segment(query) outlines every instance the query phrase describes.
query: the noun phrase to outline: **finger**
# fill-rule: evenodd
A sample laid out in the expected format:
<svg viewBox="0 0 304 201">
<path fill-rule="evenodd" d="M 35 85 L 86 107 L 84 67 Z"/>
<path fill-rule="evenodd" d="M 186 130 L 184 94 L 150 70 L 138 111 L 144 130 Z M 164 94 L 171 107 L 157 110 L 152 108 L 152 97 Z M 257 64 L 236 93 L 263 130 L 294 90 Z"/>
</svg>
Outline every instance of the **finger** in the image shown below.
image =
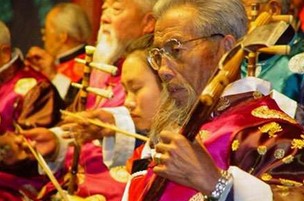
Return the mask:
<svg viewBox="0 0 304 201">
<path fill-rule="evenodd" d="M 167 173 L 167 167 L 165 165 L 161 164 L 162 165 L 157 165 L 153 167 L 153 172 L 158 175 L 162 177 L 166 177 L 167 175 L 166 171 Z"/>
<path fill-rule="evenodd" d="M 169 144 L 165 144 L 165 143 L 160 142 L 155 145 L 155 150 L 156 152 L 164 154 L 168 152 L 170 148 L 170 145 Z"/>
<path fill-rule="evenodd" d="M 180 133 L 176 132 L 174 132 L 165 130 L 163 131 L 159 134 L 159 138 L 161 142 L 168 144 L 178 135 L 182 135 Z"/>
<path fill-rule="evenodd" d="M 77 126 L 78 128 L 79 126 L 80 125 L 74 122 L 72 123 L 67 123 L 60 126 L 61 129 L 65 131 L 72 131 L 77 130 Z"/>
</svg>

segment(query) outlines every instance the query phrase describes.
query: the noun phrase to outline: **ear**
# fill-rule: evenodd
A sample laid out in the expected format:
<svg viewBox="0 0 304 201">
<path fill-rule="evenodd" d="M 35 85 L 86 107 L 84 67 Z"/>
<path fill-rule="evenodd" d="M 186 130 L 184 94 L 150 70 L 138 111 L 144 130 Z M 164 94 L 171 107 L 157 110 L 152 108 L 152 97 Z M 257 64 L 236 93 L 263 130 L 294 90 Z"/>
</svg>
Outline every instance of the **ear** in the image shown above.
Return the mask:
<svg viewBox="0 0 304 201">
<path fill-rule="evenodd" d="M 3 65 L 4 64 L 10 61 L 11 57 L 11 47 L 8 45 L 1 45 L 0 48 L 0 56 L 1 56 L 0 60 L 2 61 L 0 61 Z"/>
<path fill-rule="evenodd" d="M 282 12 L 282 4 L 276 0 L 271 0 L 268 2 L 268 6 L 272 13 L 272 14 L 276 15 L 280 15 Z"/>
<path fill-rule="evenodd" d="M 227 35 L 223 38 L 222 43 L 223 41 L 223 45 L 225 52 L 226 52 L 232 49 L 234 46 L 236 42 L 236 39 L 231 35 Z"/>
<path fill-rule="evenodd" d="M 69 37 L 67 33 L 65 32 L 61 32 L 63 33 L 59 33 L 59 39 L 61 43 L 66 43 Z"/>
<path fill-rule="evenodd" d="M 153 12 L 149 12 L 146 14 L 145 15 L 142 21 L 143 27 L 143 34 L 153 33 L 154 32 L 155 24 L 156 21 L 152 13 Z"/>
</svg>

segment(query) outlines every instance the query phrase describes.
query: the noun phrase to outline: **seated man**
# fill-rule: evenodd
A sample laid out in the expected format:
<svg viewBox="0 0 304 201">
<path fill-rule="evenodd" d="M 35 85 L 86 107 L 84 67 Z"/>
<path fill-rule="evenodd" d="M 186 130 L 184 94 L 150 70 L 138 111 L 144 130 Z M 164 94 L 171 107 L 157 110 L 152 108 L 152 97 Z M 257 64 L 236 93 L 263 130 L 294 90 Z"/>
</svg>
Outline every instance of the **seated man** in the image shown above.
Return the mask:
<svg viewBox="0 0 304 201">
<path fill-rule="evenodd" d="M 45 50 L 38 47 L 32 47 L 29 51 L 26 57 L 26 61 L 41 71 L 44 75 L 48 77 L 57 88 L 61 96 L 68 105 L 74 100 L 78 90 L 70 85 L 71 82 L 79 82 L 83 76 L 83 64 L 78 63 L 73 59 L 78 58 L 85 58 L 85 50 L 84 48 L 91 34 L 91 24 L 85 11 L 78 5 L 74 3 L 59 3 L 52 8 L 46 16 L 45 27 L 42 31 Z"/>
<path fill-rule="evenodd" d="M 126 191 L 123 200 L 180 200 L 237 200 L 241 201 L 252 200 L 286 200 L 303 198 L 303 150 L 301 145 L 303 141 L 303 129 L 290 117 L 282 111 L 270 96 L 263 96 L 255 90 L 262 88 L 259 84 L 244 90 L 252 84 L 252 79 L 238 80 L 225 88 L 222 99 L 218 95 L 227 83 L 237 79 L 242 58 L 243 49 L 238 46 L 234 47 L 235 41 L 245 35 L 247 28 L 247 21 L 245 11 L 240 0 L 206 0 L 186 1 L 164 0 L 158 2 L 153 9 L 157 20 L 155 28 L 154 46 L 151 50 L 148 59 L 154 69 L 158 71 L 164 85 L 163 91 L 164 95 L 160 102 L 160 107 L 154 118 L 150 134 L 151 146 L 156 152 L 154 159 L 148 169 L 134 173 Z M 216 69 L 221 58 L 227 50 L 230 54 L 221 61 L 221 66 L 225 72 Z"/>
</svg>

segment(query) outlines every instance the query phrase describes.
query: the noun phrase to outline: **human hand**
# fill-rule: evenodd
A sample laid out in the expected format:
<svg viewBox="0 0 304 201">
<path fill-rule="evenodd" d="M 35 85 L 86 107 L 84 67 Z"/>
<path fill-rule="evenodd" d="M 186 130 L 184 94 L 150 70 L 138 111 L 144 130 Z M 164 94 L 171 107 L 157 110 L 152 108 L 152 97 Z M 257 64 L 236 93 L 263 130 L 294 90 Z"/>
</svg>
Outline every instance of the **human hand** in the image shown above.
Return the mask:
<svg viewBox="0 0 304 201">
<path fill-rule="evenodd" d="M 65 116 L 63 119 L 63 124 L 62 122 L 61 127 L 66 133 L 63 137 L 70 138 L 75 138 L 78 142 L 82 143 L 97 139 L 101 139 L 106 136 L 111 136 L 115 135 L 115 131 L 111 130 L 112 129 L 105 128 L 91 124 L 88 119 L 102 121 L 103 123 L 107 123 L 112 125 L 115 124 L 115 120 L 113 115 L 110 113 L 101 109 L 97 109 L 95 110 L 90 110 L 82 112 L 81 112 L 74 114 L 78 117 L 70 116 Z"/>
<path fill-rule="evenodd" d="M 31 66 L 37 70 L 41 72 L 47 77 L 51 80 L 53 79 L 56 74 L 55 58 L 51 55 L 45 50 L 39 47 L 31 47 L 26 56 L 25 63 L 27 65 Z"/>
<path fill-rule="evenodd" d="M 26 148 L 24 148 L 24 142 L 22 136 L 18 135 L 17 134 L 13 132 L 8 131 L 1 135 L 0 138 L 0 164 L 2 164 L 6 166 L 10 166 L 15 164 L 20 161 L 31 158 L 31 155 L 28 153 Z"/>
<path fill-rule="evenodd" d="M 49 129 L 41 127 L 37 127 L 39 128 L 35 128 L 28 130 L 24 130 L 20 131 L 20 134 L 30 141 L 31 145 L 35 147 L 37 151 L 45 157 L 50 157 L 54 155 L 59 147 L 58 140 L 54 133 L 49 130 Z"/>
<path fill-rule="evenodd" d="M 216 184 L 218 180 L 221 176 L 220 171 L 215 164 L 215 163 L 203 145 L 200 145 L 196 139 L 193 143 L 189 141 L 182 135 L 178 133 L 173 133 L 169 131 L 162 131 L 159 135 L 160 142 L 155 145 L 156 154 L 153 156 L 158 158 L 159 164 L 154 167 L 153 171 L 157 174 L 170 180 L 178 183 L 195 189 L 205 194 L 209 195 L 213 191 Z"/>
</svg>

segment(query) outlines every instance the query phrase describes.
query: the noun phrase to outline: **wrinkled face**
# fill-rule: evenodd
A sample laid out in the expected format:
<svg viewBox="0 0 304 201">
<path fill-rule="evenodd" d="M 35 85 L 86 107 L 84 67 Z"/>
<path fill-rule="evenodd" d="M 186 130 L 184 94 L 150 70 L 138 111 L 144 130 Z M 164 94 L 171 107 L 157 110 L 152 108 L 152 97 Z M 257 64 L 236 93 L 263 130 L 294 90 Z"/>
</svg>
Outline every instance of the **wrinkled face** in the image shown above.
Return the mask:
<svg viewBox="0 0 304 201">
<path fill-rule="evenodd" d="M 100 33 L 98 34 L 103 34 L 109 37 L 108 39 L 111 40 L 111 31 L 116 33 L 117 40 L 123 42 L 127 42 L 133 39 L 137 38 L 143 34 L 143 28 L 142 20 L 145 14 L 143 12 L 134 2 L 134 0 L 106 0 L 102 7 L 102 12 L 100 28 Z"/>
<path fill-rule="evenodd" d="M 190 42 L 184 44 L 180 47 L 172 50 L 174 56 L 163 54 L 158 72 L 162 80 L 166 85 L 165 89 L 167 90 L 171 98 L 175 99 L 178 103 L 185 104 L 184 101 L 188 99 L 187 94 L 187 90 L 184 86 L 184 83 L 188 83 L 194 90 L 199 95 L 206 84 L 216 67 L 221 55 L 217 54 L 219 50 L 219 41 L 218 37 L 212 38 L 212 37 Z M 204 35 L 197 34 L 193 27 L 193 19 L 195 18 L 196 12 L 193 8 L 184 6 L 182 9 L 178 7 L 170 10 L 163 15 L 156 23 L 155 31 L 154 46 L 157 48 L 163 48 L 169 40 L 176 39 L 182 42 L 192 39 L 201 37 Z"/>
<path fill-rule="evenodd" d="M 154 116 L 160 95 L 160 85 L 159 80 L 155 77 L 158 75 L 155 75 L 145 61 L 145 55 L 143 54 L 133 53 L 127 57 L 123 64 L 122 75 L 122 82 L 126 92 L 125 106 L 129 109 L 131 115 L 138 130 L 148 130 L 150 129 L 152 117 Z"/>
<path fill-rule="evenodd" d="M 6 165 L 12 165 L 18 162 L 27 158 L 28 158 L 28 154 L 26 153 L 22 147 L 22 141 L 21 136 L 19 136 L 11 132 L 6 132 L 6 133 L 0 136 L 0 163 L 2 163 Z"/>
<path fill-rule="evenodd" d="M 63 40 L 61 36 L 62 33 L 61 33 L 57 31 L 55 26 L 52 21 L 52 20 L 57 13 L 57 12 L 56 8 L 55 10 L 51 10 L 47 15 L 45 23 L 45 27 L 42 34 L 43 34 L 44 47 L 48 53 L 56 57 L 59 53 L 60 55 L 60 50 L 62 46 L 63 42 Z"/>
</svg>

